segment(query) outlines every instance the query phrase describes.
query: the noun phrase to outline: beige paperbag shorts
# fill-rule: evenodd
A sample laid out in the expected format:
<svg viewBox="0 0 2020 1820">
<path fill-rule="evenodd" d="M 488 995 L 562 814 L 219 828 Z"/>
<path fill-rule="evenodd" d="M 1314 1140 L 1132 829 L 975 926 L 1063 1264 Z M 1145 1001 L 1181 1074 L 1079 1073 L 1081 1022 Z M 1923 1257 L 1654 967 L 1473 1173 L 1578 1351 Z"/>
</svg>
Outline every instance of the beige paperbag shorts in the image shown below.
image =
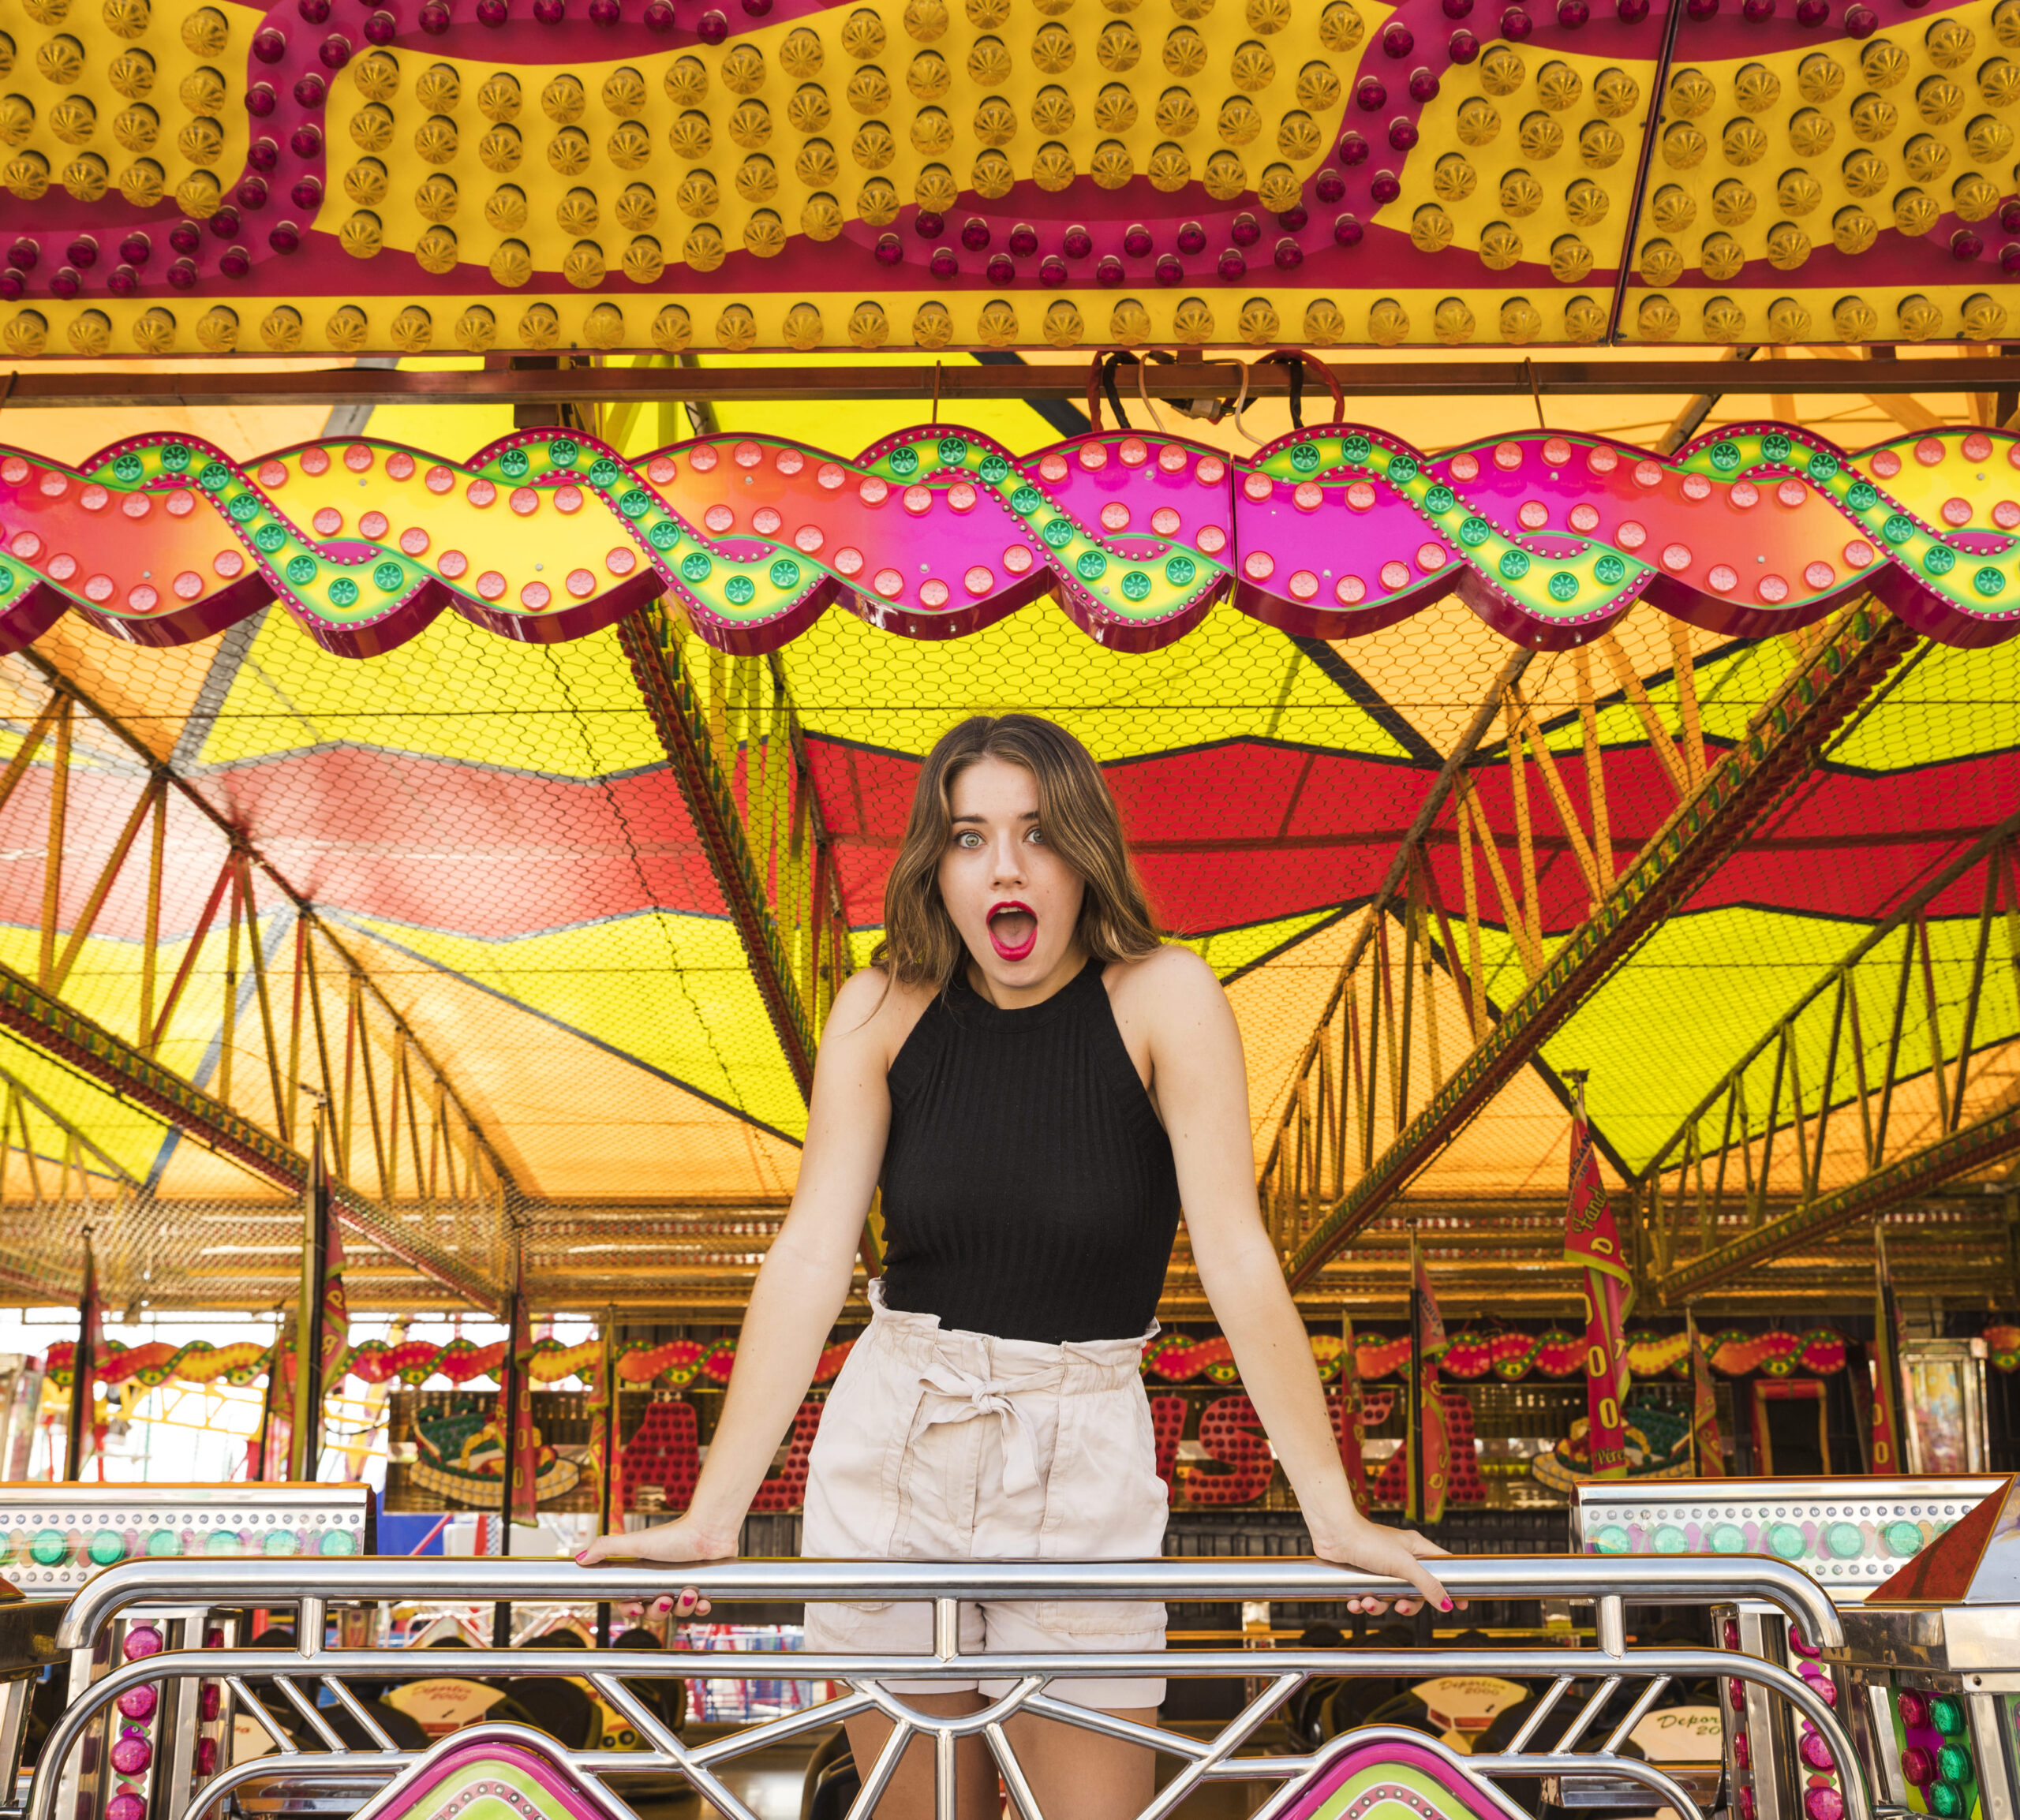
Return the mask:
<svg viewBox="0 0 2020 1820">
<path fill-rule="evenodd" d="M 1156 1470 L 1154 1430 L 1139 1366 L 1143 1338 L 1054 1345 L 941 1329 L 937 1316 L 888 1310 L 879 1280 L 869 1286 L 873 1319 L 834 1382 L 809 1459 L 802 1547 L 808 1558 L 1073 1561 L 1154 1558 L 1161 1554 L 1169 1495 Z M 959 1640 L 963 1653 L 1162 1650 L 1165 1616 L 1161 1602 L 1093 1600 L 963 1603 Z M 932 1646 L 931 1605 L 916 1602 L 873 1605 L 808 1604 L 805 1636 L 809 1651 L 929 1654 Z M 1051 1693 L 1077 1705 L 1110 1710 L 1156 1707 L 1164 1698 L 1164 1680 L 1088 1677 L 1053 1681 Z M 893 1692 L 1009 1691 L 1010 1680 L 885 1682 Z"/>
</svg>

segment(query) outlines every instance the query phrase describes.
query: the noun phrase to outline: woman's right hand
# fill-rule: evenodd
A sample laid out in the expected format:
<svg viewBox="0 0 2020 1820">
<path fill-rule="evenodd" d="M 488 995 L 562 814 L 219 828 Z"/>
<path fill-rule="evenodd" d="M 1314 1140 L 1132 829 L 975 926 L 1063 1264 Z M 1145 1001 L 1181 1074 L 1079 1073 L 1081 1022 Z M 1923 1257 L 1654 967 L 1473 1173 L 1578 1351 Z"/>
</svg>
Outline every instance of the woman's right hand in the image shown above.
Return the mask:
<svg viewBox="0 0 2020 1820">
<path fill-rule="evenodd" d="M 726 1539 L 720 1532 L 707 1529 L 687 1516 L 640 1531 L 612 1533 L 596 1538 L 575 1557 L 578 1564 L 592 1567 L 604 1562 L 634 1561 L 675 1564 L 736 1558 L 738 1540 L 733 1531 Z M 713 1608 L 694 1587 L 684 1587 L 676 1598 L 664 1598 L 657 1602 L 656 1609 L 673 1611 L 677 1619 L 706 1616 Z"/>
</svg>

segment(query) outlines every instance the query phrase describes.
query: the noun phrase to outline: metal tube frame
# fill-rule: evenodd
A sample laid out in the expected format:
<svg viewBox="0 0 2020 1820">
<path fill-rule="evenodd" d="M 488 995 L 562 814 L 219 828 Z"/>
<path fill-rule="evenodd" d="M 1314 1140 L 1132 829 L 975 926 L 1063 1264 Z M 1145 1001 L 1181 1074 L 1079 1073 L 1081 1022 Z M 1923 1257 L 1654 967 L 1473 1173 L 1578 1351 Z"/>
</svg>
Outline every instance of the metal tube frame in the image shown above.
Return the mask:
<svg viewBox="0 0 2020 1820">
<path fill-rule="evenodd" d="M 728 1820 L 756 1820 L 716 1773 L 725 1760 L 875 1708 L 895 1725 L 847 1818 L 866 1820 L 911 1740 L 933 1740 L 937 1811 L 952 1819 L 956 1745 L 971 1736 L 986 1742 L 1025 1814 L 1039 1812 L 1004 1727 L 1014 1715 L 1040 1716 L 1168 1753 L 1184 1766 L 1139 1818 L 1163 1820 L 1205 1780 L 1281 1783 L 1258 1817 L 1273 1816 L 1345 1751 L 1389 1737 L 1425 1746 L 1422 1733 L 1363 1727 L 1303 1755 L 1237 1755 L 1239 1748 L 1295 1689 L 1313 1675 L 1517 1675 L 1552 1683 L 1509 1749 L 1450 1762 L 1495 1811 L 1519 1814 L 1498 1781 L 1608 1777 L 1637 1782 L 1685 1820 L 1700 1820 L 1692 1796 L 1658 1766 L 1618 1754 L 1634 1721 L 1674 1680 L 1715 1676 L 1747 1684 L 1750 1696 L 1785 1701 L 1821 1732 L 1844 1770 L 1846 1820 L 1875 1820 L 1864 1767 L 1836 1713 L 1798 1675 L 1761 1658 L 1707 1649 L 1628 1649 L 1625 1605 L 1760 1603 L 1772 1606 L 1824 1648 L 1842 1647 L 1843 1631 L 1827 1594 L 1798 1569 L 1768 1557 L 1468 1557 L 1440 1561 L 1444 1583 L 1457 1597 L 1568 1599 L 1595 1605 L 1597 1647 L 1466 1650 L 1252 1649 L 967 1655 L 959 1647 L 958 1605 L 974 1599 L 1325 1600 L 1405 1596 L 1407 1587 L 1307 1559 L 938 1564 L 766 1560 L 584 1570 L 570 1564 L 507 1560 L 140 1560 L 112 1568 L 83 1588 L 65 1612 L 58 1641 L 82 1661 L 105 1624 L 137 1606 L 297 1606 L 296 1642 L 286 1648 L 178 1649 L 129 1662 L 79 1687 L 45 1743 L 21 1820 L 54 1820 L 65 1765 L 110 1703 L 134 1686 L 200 1676 L 222 1681 L 275 1741 L 275 1752 L 223 1771 L 164 1812 L 196 1820 L 244 1784 L 284 1775 L 297 1783 L 387 1778 L 355 1818 L 374 1820 L 445 1750 L 466 1747 L 477 1731 L 558 1758 L 620 1817 L 632 1812 L 604 1780 L 611 1774 L 677 1771 Z M 395 1678 L 417 1666 L 410 1650 L 327 1647 L 323 1619 L 331 1604 L 449 1594 L 474 1601 L 653 1598 L 677 1579 L 721 1605 L 741 1599 L 932 1602 L 933 1646 L 915 1654 L 795 1654 L 791 1678 L 844 1681 L 848 1694 L 690 1747 L 625 1682 L 676 1676 L 777 1679 L 782 1664 L 776 1652 L 624 1652 L 436 1650 L 425 1659 L 430 1676 L 577 1676 L 638 1728 L 643 1750 L 571 1749 L 511 1723 L 484 1724 L 421 1752 L 394 1750 L 348 1698 L 340 1677 Z M 1212 1740 L 1198 1739 L 1058 1700 L 1046 1691 L 1054 1677 L 1255 1676 L 1266 1661 L 1266 1684 Z M 977 1713 L 926 1714 L 881 1684 L 885 1679 L 974 1680 L 980 1673 L 1013 1686 Z M 346 1751 L 297 1682 L 329 1687 L 379 1747 Z M 1629 1678 L 1648 1684 L 1630 1713 L 1595 1747 L 1578 1748 L 1614 1692 Z M 322 1750 L 295 1744 L 250 1685 L 269 1682 L 319 1736 Z M 1531 1749 L 1546 1720 L 1580 1680 L 1595 1684 L 1554 1740 Z"/>
</svg>

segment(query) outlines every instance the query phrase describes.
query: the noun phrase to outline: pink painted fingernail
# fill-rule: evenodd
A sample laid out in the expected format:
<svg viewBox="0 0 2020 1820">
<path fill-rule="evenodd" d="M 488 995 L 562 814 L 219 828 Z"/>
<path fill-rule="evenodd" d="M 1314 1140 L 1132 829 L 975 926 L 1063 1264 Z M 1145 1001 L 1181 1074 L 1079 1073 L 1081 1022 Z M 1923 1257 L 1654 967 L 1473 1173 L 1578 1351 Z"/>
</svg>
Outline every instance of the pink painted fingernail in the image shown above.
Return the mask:
<svg viewBox="0 0 2020 1820">
<path fill-rule="evenodd" d="M 1442 1601 L 1440 1609 L 1444 1612 L 1450 1613 L 1454 1609 L 1453 1601 L 1448 1597 Z"/>
</svg>

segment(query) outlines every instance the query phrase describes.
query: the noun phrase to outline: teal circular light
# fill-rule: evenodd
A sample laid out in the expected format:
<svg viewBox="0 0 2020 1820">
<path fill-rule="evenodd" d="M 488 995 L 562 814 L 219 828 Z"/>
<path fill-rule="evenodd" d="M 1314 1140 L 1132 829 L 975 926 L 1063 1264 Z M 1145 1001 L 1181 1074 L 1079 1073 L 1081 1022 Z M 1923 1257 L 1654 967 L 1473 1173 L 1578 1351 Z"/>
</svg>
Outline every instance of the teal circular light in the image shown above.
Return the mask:
<svg viewBox="0 0 2020 1820">
<path fill-rule="evenodd" d="M 1631 1538 L 1626 1529 L 1618 1525 L 1607 1525 L 1599 1530 L 1595 1538 L 1595 1545 L 1599 1553 L 1608 1555 L 1623 1555 L 1629 1552 L 1631 1546 Z"/>
<path fill-rule="evenodd" d="M 1801 1558 L 1807 1545 L 1801 1530 L 1798 1525 L 1778 1521 L 1769 1527 L 1767 1538 L 1771 1552 L 1784 1559 L 1793 1561 Z"/>
<path fill-rule="evenodd" d="M 1709 452 L 1709 459 L 1713 465 L 1723 472 L 1730 472 L 1739 465 L 1742 458 L 1738 446 L 1729 440 L 1721 440 L 1712 447 Z"/>
<path fill-rule="evenodd" d="M 1831 1523 L 1825 1533 L 1825 1545 L 1833 1558 L 1844 1560 L 1856 1559 L 1864 1550 L 1864 1534 L 1857 1524 L 1844 1521 Z"/>
<path fill-rule="evenodd" d="M 110 1565 L 122 1558 L 125 1552 L 124 1538 L 119 1532 L 102 1529 L 93 1536 L 88 1545 L 88 1557 L 94 1565 L 102 1567 Z"/>
<path fill-rule="evenodd" d="M 1577 596 L 1580 589 L 1580 583 L 1576 575 L 1568 571 L 1558 571 L 1551 576 L 1547 583 L 1547 591 L 1552 600 L 1562 604 L 1568 603 Z"/>
<path fill-rule="evenodd" d="M 286 579 L 290 585 L 299 588 L 313 581 L 317 571 L 317 564 L 312 558 L 303 554 L 290 558 L 283 571 Z"/>
<path fill-rule="evenodd" d="M 293 1529 L 275 1529 L 265 1534 L 263 1539 L 263 1553 L 270 1557 L 285 1557 L 294 1556 L 300 1553 L 298 1538 Z"/>
<path fill-rule="evenodd" d="M 1175 586 L 1183 587 L 1189 585 L 1195 580 L 1197 572 L 1196 565 L 1190 557 L 1176 555 L 1166 562 L 1164 570 L 1165 579 Z"/>
<path fill-rule="evenodd" d="M 1923 566 L 1926 573 L 1938 577 L 1947 575 L 1955 568 L 1957 558 L 1955 551 L 1947 544 L 1935 544 L 1925 553 Z"/>
<path fill-rule="evenodd" d="M 600 488 L 607 488 L 616 482 L 623 472 L 619 462 L 608 456 L 600 456 L 592 463 L 588 476 L 592 484 Z"/>
<path fill-rule="evenodd" d="M 1600 555 L 1594 564 L 1595 579 L 1603 586 L 1616 586 L 1625 579 L 1626 570 L 1625 561 L 1616 554 L 1608 552 Z"/>
<path fill-rule="evenodd" d="M 1724 1521 L 1713 1526 L 1708 1538 L 1711 1552 L 1720 1554 L 1733 1554 L 1744 1551 L 1745 1545 L 1745 1532 L 1738 1524 Z"/>
<path fill-rule="evenodd" d="M 911 447 L 903 447 L 893 450 L 889 458 L 889 464 L 892 472 L 900 477 L 908 477 L 916 473 L 920 464 L 918 451 Z"/>
<path fill-rule="evenodd" d="M 1666 1524 L 1659 1527 L 1655 1532 L 1654 1540 L 1655 1552 L 1660 1554 L 1677 1554 L 1686 1552 L 1687 1538 L 1681 1527 L 1672 1524 Z"/>
<path fill-rule="evenodd" d="M 1926 1796 L 1929 1812 L 1939 1817 L 1939 1820 L 1955 1820 L 1962 1814 L 1964 1805 L 1961 1792 L 1954 1783 L 1939 1780 L 1929 1785 Z"/>
<path fill-rule="evenodd" d="M 978 476 L 985 483 L 993 485 L 999 484 L 1008 477 L 1011 471 L 1011 465 L 1006 458 L 999 453 L 992 452 L 984 457 L 978 467 Z"/>
<path fill-rule="evenodd" d="M 1071 522 L 1064 518 L 1053 518 L 1042 528 L 1040 534 L 1044 542 L 1050 547 L 1056 550 L 1064 547 L 1073 540 L 1074 529 Z"/>
<path fill-rule="evenodd" d="M 148 1535 L 145 1545 L 147 1556 L 158 1558 L 178 1557 L 183 1553 L 182 1541 L 180 1534 L 174 1530 L 163 1528 L 154 1530 Z"/>
<path fill-rule="evenodd" d="M 1763 438 L 1761 455 L 1768 462 L 1781 463 L 1787 462 L 1792 451 L 1790 439 L 1786 435 L 1779 432 L 1770 432 Z"/>
<path fill-rule="evenodd" d="M 1955 1698 L 1940 1695 L 1930 1701 L 1928 1711 L 1930 1725 L 1943 1736 L 1949 1739 L 1960 1735 L 1963 1729 L 1963 1719 L 1961 1707 Z"/>
<path fill-rule="evenodd" d="M 694 551 L 684 557 L 679 565 L 679 572 L 683 579 L 691 583 L 699 583 L 707 579 L 712 570 L 712 561 L 705 553 Z"/>
<path fill-rule="evenodd" d="M 941 439 L 937 445 L 937 455 L 939 463 L 945 467 L 959 467 L 965 465 L 968 453 L 968 444 L 963 438 L 950 435 Z"/>
<path fill-rule="evenodd" d="M 206 1554 L 215 1557 L 237 1556 L 240 1551 L 242 1539 L 238 1531 L 228 1530 L 213 1530 L 204 1540 L 204 1550 Z"/>
<path fill-rule="evenodd" d="M 554 466 L 564 469 L 573 468 L 578 462 L 581 451 L 579 445 L 571 439 L 557 438 L 550 441 L 548 448 L 548 459 Z"/>
<path fill-rule="evenodd" d="M 1292 468 L 1302 473 L 1309 473 L 1316 470 L 1321 464 L 1321 452 L 1316 444 L 1307 442 L 1294 445 L 1288 454 Z"/>
<path fill-rule="evenodd" d="M 1432 486 L 1427 491 L 1423 500 L 1424 509 L 1434 514 L 1441 514 L 1452 510 L 1456 503 L 1456 496 L 1450 488 L 1441 484 Z"/>
<path fill-rule="evenodd" d="M 781 559 L 772 563 L 768 572 L 769 579 L 774 587 L 781 589 L 789 589 L 797 586 L 802 573 L 799 563 L 791 559 Z"/>
<path fill-rule="evenodd" d="M 372 571 L 372 581 L 383 592 L 390 593 L 398 591 L 402 585 L 405 578 L 404 570 L 398 562 L 387 560 L 376 565 Z"/>
<path fill-rule="evenodd" d="M 530 462 L 527 452 L 522 447 L 507 450 L 499 458 L 499 465 L 500 473 L 509 480 L 518 480 L 524 478 L 529 470 Z"/>
<path fill-rule="evenodd" d="M 1341 445 L 1341 453 L 1344 460 L 1355 463 L 1365 463 L 1371 453 L 1371 445 L 1365 435 L 1352 434 L 1345 438 Z"/>
<path fill-rule="evenodd" d="M 1034 486 L 1027 484 L 1016 487 L 1010 496 L 1010 503 L 1012 509 L 1021 515 L 1028 515 L 1038 510 L 1045 503 L 1044 495 Z"/>
<path fill-rule="evenodd" d="M 12 568 L 0 564 L 0 597 L 3 597 L 13 591 L 17 582 L 17 576 Z"/>
<path fill-rule="evenodd" d="M 1133 602 L 1139 602 L 1147 598 L 1152 591 L 1153 585 L 1150 577 L 1143 570 L 1132 569 L 1125 573 L 1121 579 L 1120 588 L 1125 598 Z"/>
<path fill-rule="evenodd" d="M 647 541 L 656 550 L 663 551 L 671 549 L 679 543 L 680 533 L 678 527 L 671 520 L 662 519 L 653 523 L 646 531 Z"/>
<path fill-rule="evenodd" d="M 1896 1556 L 1908 1557 L 1918 1553 L 1923 1545 L 1923 1537 L 1920 1525 L 1901 1519 L 1888 1524 L 1883 1533 L 1883 1538 L 1888 1552 Z"/>
<path fill-rule="evenodd" d="M 1805 469 L 1807 477 L 1815 483 L 1821 484 L 1835 476 L 1841 465 L 1835 458 L 1823 451 L 1816 451 L 1810 455 Z"/>
<path fill-rule="evenodd" d="M 1468 547 L 1476 547 L 1488 540 L 1492 534 L 1492 528 L 1487 521 L 1476 515 L 1464 519 L 1459 529 L 1458 536 L 1461 542 Z"/>
<path fill-rule="evenodd" d="M 1898 545 L 1908 540 L 1914 533 L 1916 528 L 1913 520 L 1905 514 L 1898 513 L 1889 516 L 1881 528 L 1881 535 L 1888 543 Z"/>
<path fill-rule="evenodd" d="M 227 514 L 237 523 L 245 524 L 259 515 L 262 509 L 261 502 L 256 495 L 248 492 L 238 495 L 230 501 L 226 507 Z"/>
<path fill-rule="evenodd" d="M 1988 566 L 1976 570 L 1971 579 L 1974 592 L 1982 597 L 1995 597 L 2003 592 L 2007 585 L 2006 577 L 1999 569 Z"/>
<path fill-rule="evenodd" d="M 116 480 L 128 483 L 140 479 L 143 471 L 143 464 L 138 454 L 129 453 L 117 458 L 113 464 L 113 473 Z"/>
<path fill-rule="evenodd" d="M 1081 553 L 1075 560 L 1074 566 L 1076 574 L 1083 580 L 1090 581 L 1099 579 L 1105 573 L 1107 566 L 1107 559 L 1105 554 L 1097 550 L 1089 550 Z"/>
<path fill-rule="evenodd" d="M 643 517 L 653 504 L 652 496 L 643 489 L 634 488 L 625 492 L 618 500 L 618 509 L 627 518 L 635 520 Z"/>
<path fill-rule="evenodd" d="M 1530 567 L 1530 559 L 1527 554 L 1519 550 L 1512 549 L 1502 554 L 1498 566 L 1500 574 L 1506 579 L 1512 581 L 1520 580 L 1527 574 Z"/>
<path fill-rule="evenodd" d="M 287 540 L 287 533 L 282 525 L 271 521 L 262 525 L 252 533 L 252 540 L 256 547 L 264 552 L 271 554 L 282 547 Z"/>
<path fill-rule="evenodd" d="M 354 604 L 358 599 L 359 591 L 357 583 L 349 577 L 340 577 L 332 581 L 328 590 L 328 597 L 332 605 L 339 608 L 348 607 Z"/>
<path fill-rule="evenodd" d="M 1393 484 L 1400 486 L 1406 484 L 1416 477 L 1419 471 L 1419 465 L 1412 457 L 1400 454 L 1390 457 L 1385 470 L 1386 477 Z"/>
<path fill-rule="evenodd" d="M 724 585 L 724 596 L 730 604 L 740 607 L 749 604 L 754 597 L 756 590 L 754 583 L 747 575 L 739 574 L 731 577 Z"/>
<path fill-rule="evenodd" d="M 357 1553 L 357 1541 L 349 1531 L 337 1530 L 327 1532 L 321 1539 L 320 1553 L 325 1557 L 346 1557 Z"/>
<path fill-rule="evenodd" d="M 30 1559 L 45 1568 L 56 1565 L 65 1559 L 69 1549 L 64 1534 L 54 1529 L 43 1529 L 33 1538 L 29 1548 Z"/>
<path fill-rule="evenodd" d="M 1940 1748 L 1937 1757 L 1938 1773 L 1943 1780 L 1961 1784 L 1966 1784 L 1973 1779 L 1973 1765 L 1969 1753 L 1956 1745 L 1947 1744 Z"/>
<path fill-rule="evenodd" d="M 221 462 L 211 462 L 205 465 L 197 476 L 199 484 L 206 491 L 214 492 L 220 491 L 234 478 L 232 469 Z"/>
<path fill-rule="evenodd" d="M 185 445 L 171 443 L 163 445 L 160 452 L 162 463 L 164 468 L 171 471 L 180 472 L 186 469 L 191 459 L 191 451 Z"/>
<path fill-rule="evenodd" d="M 1868 481 L 1861 480 L 1854 482 L 1847 490 L 1846 495 L 1846 504 L 1854 510 L 1862 512 L 1871 510 L 1879 502 L 1879 491 Z"/>
</svg>

